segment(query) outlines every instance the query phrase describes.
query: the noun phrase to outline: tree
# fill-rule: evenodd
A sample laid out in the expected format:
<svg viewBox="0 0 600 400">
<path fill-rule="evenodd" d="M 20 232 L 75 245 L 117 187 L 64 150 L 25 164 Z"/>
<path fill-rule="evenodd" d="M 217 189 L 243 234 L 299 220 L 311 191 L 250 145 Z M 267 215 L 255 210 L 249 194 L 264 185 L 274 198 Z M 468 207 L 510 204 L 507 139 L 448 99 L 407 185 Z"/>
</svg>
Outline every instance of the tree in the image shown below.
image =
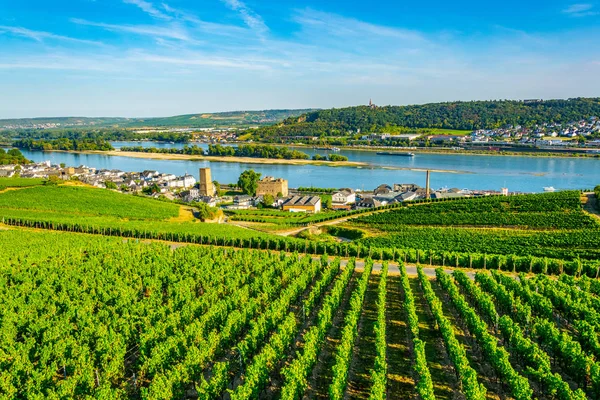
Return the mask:
<svg viewBox="0 0 600 400">
<path fill-rule="evenodd" d="M 330 195 L 321 195 L 322 207 L 325 208 L 331 208 L 332 204 L 332 196 Z"/>
<path fill-rule="evenodd" d="M 238 185 L 242 190 L 245 194 L 253 196 L 255 195 L 258 186 L 258 182 L 261 176 L 261 173 L 258 173 L 253 170 L 245 170 L 240 176 L 238 180 Z"/>
<path fill-rule="evenodd" d="M 273 204 L 275 200 L 273 196 L 269 194 L 265 194 L 263 197 L 263 198 L 262 202 L 265 207 L 272 207 Z"/>
<path fill-rule="evenodd" d="M 216 195 L 218 197 L 220 197 L 222 194 L 221 187 L 219 182 L 215 180 L 214 182 L 213 180 L 213 185 L 215 189 Z"/>
<path fill-rule="evenodd" d="M 108 180 L 104 182 L 106 188 L 109 189 L 117 189 L 117 185 L 113 182 Z"/>
<path fill-rule="evenodd" d="M 155 182 L 153 185 L 145 187 L 142 190 L 143 193 L 149 195 L 160 192 L 160 188 Z"/>
<path fill-rule="evenodd" d="M 50 176 L 45 182 L 44 180 L 44 185 L 58 185 L 58 184 L 60 181 L 61 180 L 57 177 L 59 176 Z"/>
</svg>

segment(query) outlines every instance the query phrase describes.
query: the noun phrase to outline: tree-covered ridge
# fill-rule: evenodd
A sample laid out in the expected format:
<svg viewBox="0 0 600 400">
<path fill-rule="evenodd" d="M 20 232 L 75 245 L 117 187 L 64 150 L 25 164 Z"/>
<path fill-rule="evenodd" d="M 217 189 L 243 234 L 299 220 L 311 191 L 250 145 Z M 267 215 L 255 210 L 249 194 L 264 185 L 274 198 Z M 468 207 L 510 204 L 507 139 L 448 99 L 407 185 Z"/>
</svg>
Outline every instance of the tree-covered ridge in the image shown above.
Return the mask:
<svg viewBox="0 0 600 400">
<path fill-rule="evenodd" d="M 19 139 L 54 140 L 59 139 L 82 140 L 130 141 L 133 140 L 150 140 L 162 142 L 168 142 L 187 143 L 191 138 L 191 134 L 183 132 L 137 132 L 133 130 L 110 128 L 72 128 L 68 129 L 15 129 L 0 131 L 0 139 L 4 138 L 9 139 Z"/>
<path fill-rule="evenodd" d="M 297 117 L 288 118 L 281 124 L 275 126 L 260 128 L 256 133 L 260 137 L 277 136 L 316 136 L 320 135 L 335 136 L 360 130 L 361 133 L 383 131 L 397 127 L 414 128 L 432 128 L 465 130 L 492 129 L 510 125 L 519 125 L 528 127 L 544 123 L 565 123 L 587 119 L 593 116 L 600 116 L 600 98 L 576 98 L 565 100 L 553 100 L 528 102 L 507 100 L 434 103 L 419 105 L 374 107 L 362 106 L 314 111 Z"/>
<path fill-rule="evenodd" d="M 87 150 L 101 150 L 103 151 L 114 150 L 113 146 L 108 142 L 102 139 L 77 139 L 73 140 L 66 138 L 60 138 L 62 139 L 46 140 L 40 140 L 24 139 L 18 140 L 13 143 L 14 147 L 30 150 L 46 151 L 57 150 L 80 150 L 78 151 Z"/>
</svg>

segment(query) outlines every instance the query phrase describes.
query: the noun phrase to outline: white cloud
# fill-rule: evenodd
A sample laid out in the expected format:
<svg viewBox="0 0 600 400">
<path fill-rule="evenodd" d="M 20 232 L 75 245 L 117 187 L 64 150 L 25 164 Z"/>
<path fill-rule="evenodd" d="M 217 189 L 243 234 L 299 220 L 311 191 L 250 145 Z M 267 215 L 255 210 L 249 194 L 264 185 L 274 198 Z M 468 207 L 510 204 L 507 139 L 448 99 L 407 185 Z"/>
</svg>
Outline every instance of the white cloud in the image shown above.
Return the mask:
<svg viewBox="0 0 600 400">
<path fill-rule="evenodd" d="M 104 45 L 102 42 L 75 38 L 59 35 L 48 32 L 40 31 L 36 31 L 21 27 L 9 26 L 0 26 L 0 33 L 8 33 L 17 36 L 23 37 L 34 40 L 41 43 L 48 39 L 76 43 L 93 45 L 100 46 Z"/>
<path fill-rule="evenodd" d="M 159 10 L 151 3 L 147 1 L 143 0 L 123 0 L 124 3 L 134 5 L 138 7 L 143 11 L 149 15 L 155 18 L 166 20 L 173 19 L 170 16 L 165 14 Z M 170 11 L 167 8 L 164 9 L 168 12 Z"/>
<path fill-rule="evenodd" d="M 199 42 L 190 37 L 185 30 L 175 25 L 172 25 L 168 27 L 155 26 L 139 25 L 119 25 L 94 22 L 81 19 L 74 18 L 69 20 L 75 24 L 102 28 L 109 31 L 130 33 L 157 38 L 158 37 L 178 40 L 194 44 L 199 44 Z"/>
<path fill-rule="evenodd" d="M 224 3 L 231 9 L 238 12 L 243 20 L 247 26 L 256 32 L 257 34 L 262 35 L 269 30 L 261 16 L 257 14 L 244 3 L 239 0 L 220 0 Z"/>
<path fill-rule="evenodd" d="M 589 3 L 579 3 L 577 4 L 573 4 L 567 8 L 562 11 L 564 13 L 569 15 L 573 17 L 582 17 L 599 15 L 600 13 L 594 10 L 594 6 Z"/>
</svg>

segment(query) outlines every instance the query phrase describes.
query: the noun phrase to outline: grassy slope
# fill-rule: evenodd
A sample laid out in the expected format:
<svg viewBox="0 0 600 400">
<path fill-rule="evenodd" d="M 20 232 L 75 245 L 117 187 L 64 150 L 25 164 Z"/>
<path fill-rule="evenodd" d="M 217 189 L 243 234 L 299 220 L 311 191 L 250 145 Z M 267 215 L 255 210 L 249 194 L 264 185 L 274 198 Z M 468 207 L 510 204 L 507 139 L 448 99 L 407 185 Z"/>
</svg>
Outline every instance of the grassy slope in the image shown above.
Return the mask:
<svg viewBox="0 0 600 400">
<path fill-rule="evenodd" d="M 37 186 L 42 185 L 45 179 L 26 178 L 21 178 L 13 177 L 11 178 L 0 178 L 0 191 L 3 188 L 9 188 L 24 187 Z"/>
<path fill-rule="evenodd" d="M 40 186 L 16 191 L 12 191 L 0 194 L 0 208 L 6 208 L 26 210 L 46 211 L 93 216 L 109 216 L 121 218 L 159 220 L 178 216 L 179 210 L 178 205 L 118 193 L 107 190 L 81 187 L 55 186 Z"/>
<path fill-rule="evenodd" d="M 19 218 L 45 222 L 76 224 L 88 226 L 95 226 L 108 229 L 131 229 L 151 232 L 184 233 L 207 235 L 217 238 L 247 238 L 268 236 L 258 232 L 229 225 L 202 223 L 197 220 L 186 222 L 177 221 L 181 206 L 171 203 L 163 202 L 152 199 L 127 195 L 102 189 L 60 186 L 40 186 L 0 193 L 0 218 L 5 217 Z"/>
</svg>

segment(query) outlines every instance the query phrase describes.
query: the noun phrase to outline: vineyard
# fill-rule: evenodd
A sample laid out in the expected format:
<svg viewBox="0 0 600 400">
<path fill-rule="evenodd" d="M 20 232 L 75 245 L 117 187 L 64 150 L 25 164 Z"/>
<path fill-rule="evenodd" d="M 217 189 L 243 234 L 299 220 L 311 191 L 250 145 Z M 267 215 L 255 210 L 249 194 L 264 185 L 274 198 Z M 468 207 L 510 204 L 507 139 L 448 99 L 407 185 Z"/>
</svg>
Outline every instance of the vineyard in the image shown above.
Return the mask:
<svg viewBox="0 0 600 400">
<path fill-rule="evenodd" d="M 350 233 L 355 236 L 353 241 L 328 241 L 280 236 L 227 224 L 200 223 L 197 219 L 181 220 L 177 218 L 181 207 L 176 204 L 99 189 L 65 186 L 38 186 L 0 192 L 0 223 L 9 226 L 141 239 L 244 248 L 363 258 L 411 263 L 425 263 L 438 266 L 489 269 L 517 272 L 600 276 L 598 223 L 582 211 L 580 203 L 573 201 L 575 192 L 508 197 L 513 209 L 538 210 L 529 212 L 545 219 L 543 209 L 556 210 L 555 214 L 571 214 L 591 224 L 577 229 L 527 229 L 452 227 L 445 226 L 423 227 L 392 223 L 396 212 L 417 212 L 412 210 L 437 210 L 465 208 L 472 202 L 474 209 L 482 208 L 493 209 L 506 208 L 507 198 L 492 198 L 461 200 L 401 207 L 401 211 L 385 210 L 344 225 L 333 228 L 329 231 L 343 235 Z M 364 237 L 356 227 L 382 233 Z M 545 200 L 545 196 L 555 198 L 557 203 Z"/>
<path fill-rule="evenodd" d="M 441 251 L 448 249 L 458 252 L 490 253 L 506 255 L 543 257 L 566 260 L 600 260 L 600 225 L 597 219 L 583 211 L 579 192 L 558 192 L 554 193 L 500 197 L 486 197 L 420 205 L 357 218 L 346 225 L 350 228 L 361 229 L 371 233 L 356 241 L 366 247 L 381 248 L 413 248 Z"/>
<path fill-rule="evenodd" d="M 181 247 L 62 232 L 36 232 L 9 229 L 0 232 L 0 383 L 0 399 L 40 398 L 165 399 L 180 398 L 221 399 L 299 399 L 306 398 L 419 399 L 600 399 L 600 281 L 586 276 L 507 275 L 496 270 L 471 272 L 356 259 L 204 246 Z"/>
</svg>

